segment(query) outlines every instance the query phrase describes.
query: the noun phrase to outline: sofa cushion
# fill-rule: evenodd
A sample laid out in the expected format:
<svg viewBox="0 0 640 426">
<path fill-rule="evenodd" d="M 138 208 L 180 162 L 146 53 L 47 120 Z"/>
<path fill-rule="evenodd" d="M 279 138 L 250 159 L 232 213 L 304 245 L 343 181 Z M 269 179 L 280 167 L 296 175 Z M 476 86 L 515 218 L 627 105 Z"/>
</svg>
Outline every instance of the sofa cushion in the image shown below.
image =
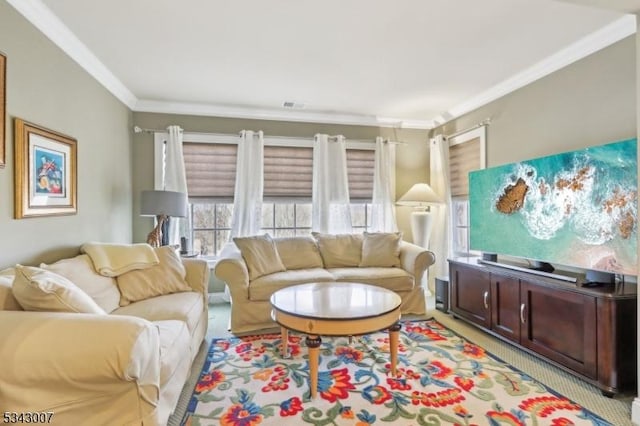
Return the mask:
<svg viewBox="0 0 640 426">
<path fill-rule="evenodd" d="M 293 270 L 266 275 L 251 282 L 248 291 L 248 299 L 252 301 L 268 301 L 273 293 L 277 290 L 298 284 L 317 282 L 323 282 L 334 281 L 333 277 L 327 270 L 320 268 L 315 268 L 311 269 L 305 269 Z"/>
<path fill-rule="evenodd" d="M 4 310 L 17 311 L 23 310 L 18 302 L 13 295 L 12 291 L 12 287 L 15 273 L 15 268 L 7 268 L 7 269 L 0 271 L 0 310 Z"/>
<path fill-rule="evenodd" d="M 374 233 L 364 232 L 363 236 L 362 253 L 362 258 L 359 267 L 398 267 L 401 265 L 400 260 L 400 244 L 402 236 L 401 232 L 389 233 Z"/>
<path fill-rule="evenodd" d="M 60 275 L 40 268 L 17 265 L 16 272 L 12 288 L 13 295 L 24 310 L 33 311 L 68 312 L 99 314 L 106 315 L 105 311 L 93 301 L 93 299 L 68 279 Z"/>
<path fill-rule="evenodd" d="M 362 246 L 363 236 L 360 234 L 325 234 L 314 232 L 312 234 L 317 241 L 319 249 L 323 262 L 325 268 L 352 267 L 357 267 L 360 263 L 362 255 Z"/>
<path fill-rule="evenodd" d="M 60 275 L 68 279 L 80 288 L 92 298 L 105 312 L 109 313 L 119 306 L 120 294 L 114 278 L 103 276 L 97 273 L 89 256 L 84 254 L 75 257 L 61 260 L 49 265 L 41 263 L 40 267 L 44 269 Z"/>
<path fill-rule="evenodd" d="M 400 268 L 363 267 L 361 268 L 336 268 L 328 270 L 333 277 L 335 281 L 346 282 L 355 282 L 369 284 L 379 286 L 394 291 L 411 291 L 414 287 L 414 280 L 412 275 Z"/>
<path fill-rule="evenodd" d="M 274 240 L 278 254 L 286 270 L 317 268 L 322 268 L 323 264 L 317 244 L 314 238 L 310 236 L 298 236 L 294 237 L 287 237 L 275 238 Z"/>
<path fill-rule="evenodd" d="M 159 296 L 139 301 L 117 309 L 111 313 L 115 315 L 129 315 L 139 317 L 151 321 L 174 320 L 182 321 L 186 323 L 191 334 L 197 327 L 205 304 L 202 293 L 190 291 Z"/>
<path fill-rule="evenodd" d="M 142 270 L 134 270 L 123 274 L 117 277 L 117 284 L 120 291 L 120 306 L 125 306 L 133 302 L 139 301 L 157 296 L 180 292 L 191 291 L 192 289 L 186 282 L 186 271 L 181 259 L 172 246 L 164 246 L 155 249 L 155 254 L 159 260 L 158 264 Z"/>
<path fill-rule="evenodd" d="M 265 275 L 285 270 L 273 240 L 268 233 L 263 235 L 246 237 L 237 237 L 232 239 L 239 249 L 247 266 L 250 280 L 253 280 Z"/>
<path fill-rule="evenodd" d="M 190 357 L 185 357 L 185 350 L 190 346 L 190 334 L 185 322 L 174 320 L 153 321 L 153 323 L 158 329 L 160 345 L 160 386 L 164 386 L 174 374 L 176 370 L 185 359 L 190 359 Z"/>
</svg>

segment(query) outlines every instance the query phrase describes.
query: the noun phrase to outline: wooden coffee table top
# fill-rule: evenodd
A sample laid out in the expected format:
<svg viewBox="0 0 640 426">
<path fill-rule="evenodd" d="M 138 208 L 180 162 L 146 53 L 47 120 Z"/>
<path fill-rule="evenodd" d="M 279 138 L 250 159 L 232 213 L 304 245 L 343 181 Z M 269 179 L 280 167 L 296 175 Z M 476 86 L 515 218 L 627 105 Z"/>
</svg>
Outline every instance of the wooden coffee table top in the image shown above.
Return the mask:
<svg viewBox="0 0 640 426">
<path fill-rule="evenodd" d="M 281 326 L 294 330 L 310 334 L 325 335 L 357 335 L 379 330 L 388 327 L 399 319 L 401 299 L 395 292 L 379 287 L 365 284 L 348 282 L 324 282 L 297 285 L 278 290 L 272 295 L 270 300 L 273 308 L 272 316 Z"/>
</svg>

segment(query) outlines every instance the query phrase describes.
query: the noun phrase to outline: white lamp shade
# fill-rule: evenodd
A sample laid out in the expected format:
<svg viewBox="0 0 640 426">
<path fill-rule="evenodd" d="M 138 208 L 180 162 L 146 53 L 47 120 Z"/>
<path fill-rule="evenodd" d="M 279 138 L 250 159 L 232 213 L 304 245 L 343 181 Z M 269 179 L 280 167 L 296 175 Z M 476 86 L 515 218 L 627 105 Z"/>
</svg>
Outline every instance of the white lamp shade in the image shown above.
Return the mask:
<svg viewBox="0 0 640 426">
<path fill-rule="evenodd" d="M 143 216 L 153 216 L 164 215 L 174 217 L 185 217 L 187 214 L 187 210 L 188 202 L 186 193 L 170 191 L 149 190 L 147 191 L 143 191 L 141 197 L 141 209 L 140 214 Z"/>
<path fill-rule="evenodd" d="M 442 201 L 439 196 L 435 193 L 429 185 L 425 183 L 417 183 L 412 186 L 397 202 L 398 205 L 413 206 L 425 206 L 431 204 L 440 204 Z"/>
</svg>

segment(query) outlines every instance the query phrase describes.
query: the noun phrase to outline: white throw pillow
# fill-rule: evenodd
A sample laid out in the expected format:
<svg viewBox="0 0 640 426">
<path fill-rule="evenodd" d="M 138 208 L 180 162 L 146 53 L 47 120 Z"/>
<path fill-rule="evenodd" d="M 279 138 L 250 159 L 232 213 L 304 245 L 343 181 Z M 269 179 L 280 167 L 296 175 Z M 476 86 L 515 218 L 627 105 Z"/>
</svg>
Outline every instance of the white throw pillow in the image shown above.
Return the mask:
<svg viewBox="0 0 640 426">
<path fill-rule="evenodd" d="M 392 233 L 374 233 L 364 232 L 363 239 L 362 259 L 359 266 L 362 267 L 399 267 L 401 263 L 400 260 L 400 245 L 402 237 L 402 233 L 398 232 Z"/>
<path fill-rule="evenodd" d="M 16 265 L 15 277 L 12 288 L 13 295 L 24 310 L 31 311 L 66 312 L 101 314 L 106 315 L 105 311 L 96 304 L 93 299 L 69 280 L 55 273 L 40 268 Z"/>
</svg>

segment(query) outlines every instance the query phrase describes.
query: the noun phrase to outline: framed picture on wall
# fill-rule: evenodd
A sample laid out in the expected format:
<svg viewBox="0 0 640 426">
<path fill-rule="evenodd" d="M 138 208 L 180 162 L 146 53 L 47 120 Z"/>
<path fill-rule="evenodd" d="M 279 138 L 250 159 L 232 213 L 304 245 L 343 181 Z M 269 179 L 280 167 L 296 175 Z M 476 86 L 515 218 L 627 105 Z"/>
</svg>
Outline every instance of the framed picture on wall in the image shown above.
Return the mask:
<svg viewBox="0 0 640 426">
<path fill-rule="evenodd" d="M 6 163 L 6 150 L 5 137 L 6 131 L 5 126 L 6 108 L 6 56 L 0 52 L 0 168 L 4 168 Z"/>
<path fill-rule="evenodd" d="M 15 204 L 14 215 L 16 219 L 43 216 L 77 214 L 77 141 L 70 137 L 27 122 L 16 117 L 14 130 L 15 138 L 14 152 L 15 160 L 14 168 L 15 196 Z"/>
</svg>

